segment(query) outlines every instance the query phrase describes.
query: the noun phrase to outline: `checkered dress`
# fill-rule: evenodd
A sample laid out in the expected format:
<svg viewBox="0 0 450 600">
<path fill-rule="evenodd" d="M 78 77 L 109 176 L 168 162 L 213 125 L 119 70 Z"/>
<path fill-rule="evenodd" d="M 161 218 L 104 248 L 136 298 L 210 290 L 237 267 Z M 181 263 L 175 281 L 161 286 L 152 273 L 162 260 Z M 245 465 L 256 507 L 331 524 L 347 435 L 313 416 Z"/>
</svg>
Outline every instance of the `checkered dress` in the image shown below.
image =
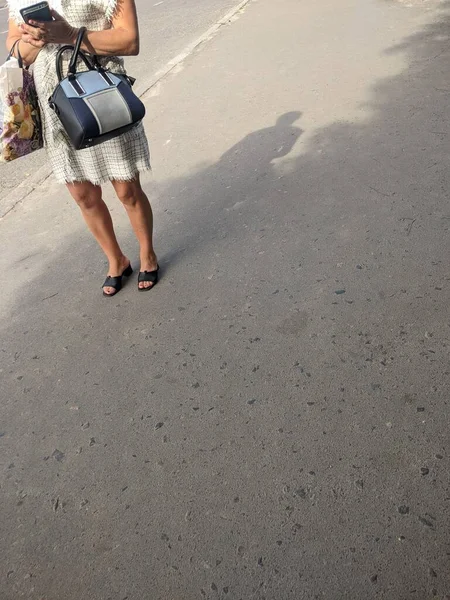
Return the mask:
<svg viewBox="0 0 450 600">
<path fill-rule="evenodd" d="M 58 49 L 58 45 L 48 45 L 41 50 L 34 65 L 34 76 L 42 114 L 44 144 L 57 182 L 64 183 L 87 181 L 99 185 L 111 180 L 122 181 L 131 180 L 139 173 L 150 169 L 150 157 L 148 144 L 143 126 L 139 125 L 123 135 L 94 147 L 75 151 L 59 120 L 49 106 L 48 100 L 58 83 L 55 65 L 56 56 Z M 118 0 L 50 0 L 49 4 L 71 24 L 76 27 L 84 26 L 91 30 L 103 30 L 111 27 L 111 22 Z M 21 8 L 35 4 L 38 0 L 7 0 L 11 18 L 19 24 L 24 22 L 19 12 Z M 114 72 L 125 73 L 122 59 L 115 57 L 99 59 L 103 66 Z M 63 68 L 67 69 L 70 56 L 64 59 Z M 80 70 L 84 69 L 81 62 Z"/>
</svg>

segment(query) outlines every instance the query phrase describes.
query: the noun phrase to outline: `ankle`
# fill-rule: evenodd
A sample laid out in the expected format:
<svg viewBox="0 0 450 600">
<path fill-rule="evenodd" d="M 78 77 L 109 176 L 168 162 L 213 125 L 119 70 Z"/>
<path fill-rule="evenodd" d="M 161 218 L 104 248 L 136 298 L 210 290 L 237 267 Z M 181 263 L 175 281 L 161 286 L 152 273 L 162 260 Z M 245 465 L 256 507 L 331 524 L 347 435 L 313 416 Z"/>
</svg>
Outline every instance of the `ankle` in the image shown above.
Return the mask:
<svg viewBox="0 0 450 600">
<path fill-rule="evenodd" d="M 156 261 L 156 255 L 154 251 L 152 250 L 149 251 L 140 253 L 140 258 L 141 262 L 147 261 L 153 262 L 155 259 Z"/>
<path fill-rule="evenodd" d="M 124 255 L 122 253 L 122 255 L 112 258 L 109 259 L 109 270 L 112 271 L 116 271 L 122 269 L 127 266 L 130 262 L 128 258 Z"/>
<path fill-rule="evenodd" d="M 143 270 L 152 270 L 156 269 L 157 265 L 157 258 L 156 254 L 152 251 L 151 253 L 147 253 L 144 255 L 140 255 L 140 260 L 141 266 Z"/>
</svg>

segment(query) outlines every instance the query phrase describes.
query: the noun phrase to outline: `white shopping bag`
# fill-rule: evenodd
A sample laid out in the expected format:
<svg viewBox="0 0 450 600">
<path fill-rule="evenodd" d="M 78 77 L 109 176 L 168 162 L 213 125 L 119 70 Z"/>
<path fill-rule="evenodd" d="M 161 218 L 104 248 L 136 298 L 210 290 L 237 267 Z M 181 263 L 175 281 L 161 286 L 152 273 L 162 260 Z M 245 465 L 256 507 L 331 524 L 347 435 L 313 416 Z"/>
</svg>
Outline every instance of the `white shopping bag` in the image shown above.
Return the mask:
<svg viewBox="0 0 450 600">
<path fill-rule="evenodd" d="M 4 64 L 0 66 L 0 162 L 8 162 L 26 155 L 42 147 L 42 129 L 38 101 L 32 73 L 28 69 L 23 67 L 21 58 L 17 59 L 10 56 Z"/>
</svg>

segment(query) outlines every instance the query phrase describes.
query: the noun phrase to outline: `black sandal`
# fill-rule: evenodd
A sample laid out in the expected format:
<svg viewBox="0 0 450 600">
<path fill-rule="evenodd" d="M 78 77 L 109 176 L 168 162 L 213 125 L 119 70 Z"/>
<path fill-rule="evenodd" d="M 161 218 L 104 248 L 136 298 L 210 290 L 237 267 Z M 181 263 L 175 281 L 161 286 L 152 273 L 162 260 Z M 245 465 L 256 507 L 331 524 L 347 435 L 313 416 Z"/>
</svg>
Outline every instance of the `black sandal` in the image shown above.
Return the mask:
<svg viewBox="0 0 450 600">
<path fill-rule="evenodd" d="M 102 288 L 109 287 L 113 287 L 116 291 L 110 294 L 103 291 L 103 295 L 106 297 L 112 297 L 116 295 L 122 288 L 122 278 L 131 276 L 133 271 L 131 264 L 123 271 L 122 275 L 114 277 L 108 275 L 102 287 Z"/>
<path fill-rule="evenodd" d="M 159 264 L 156 270 L 152 271 L 143 271 L 139 272 L 138 279 L 138 291 L 147 291 L 153 289 L 158 282 Z M 139 282 L 149 282 L 154 284 L 148 287 L 139 287 Z"/>
</svg>

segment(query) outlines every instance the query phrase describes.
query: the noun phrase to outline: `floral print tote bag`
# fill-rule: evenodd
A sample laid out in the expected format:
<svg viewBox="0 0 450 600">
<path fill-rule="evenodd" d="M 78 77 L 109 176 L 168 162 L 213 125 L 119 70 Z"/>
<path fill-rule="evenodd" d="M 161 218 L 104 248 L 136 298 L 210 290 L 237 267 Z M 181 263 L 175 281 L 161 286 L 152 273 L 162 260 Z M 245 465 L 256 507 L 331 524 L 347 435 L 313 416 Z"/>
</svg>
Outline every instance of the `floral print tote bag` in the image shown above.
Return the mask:
<svg viewBox="0 0 450 600">
<path fill-rule="evenodd" d="M 17 60 L 13 55 L 16 44 L 12 49 L 7 61 L 0 68 L 0 162 L 8 162 L 27 155 L 43 146 L 41 121 L 36 90 L 32 73 L 24 67 L 19 52 Z"/>
</svg>

